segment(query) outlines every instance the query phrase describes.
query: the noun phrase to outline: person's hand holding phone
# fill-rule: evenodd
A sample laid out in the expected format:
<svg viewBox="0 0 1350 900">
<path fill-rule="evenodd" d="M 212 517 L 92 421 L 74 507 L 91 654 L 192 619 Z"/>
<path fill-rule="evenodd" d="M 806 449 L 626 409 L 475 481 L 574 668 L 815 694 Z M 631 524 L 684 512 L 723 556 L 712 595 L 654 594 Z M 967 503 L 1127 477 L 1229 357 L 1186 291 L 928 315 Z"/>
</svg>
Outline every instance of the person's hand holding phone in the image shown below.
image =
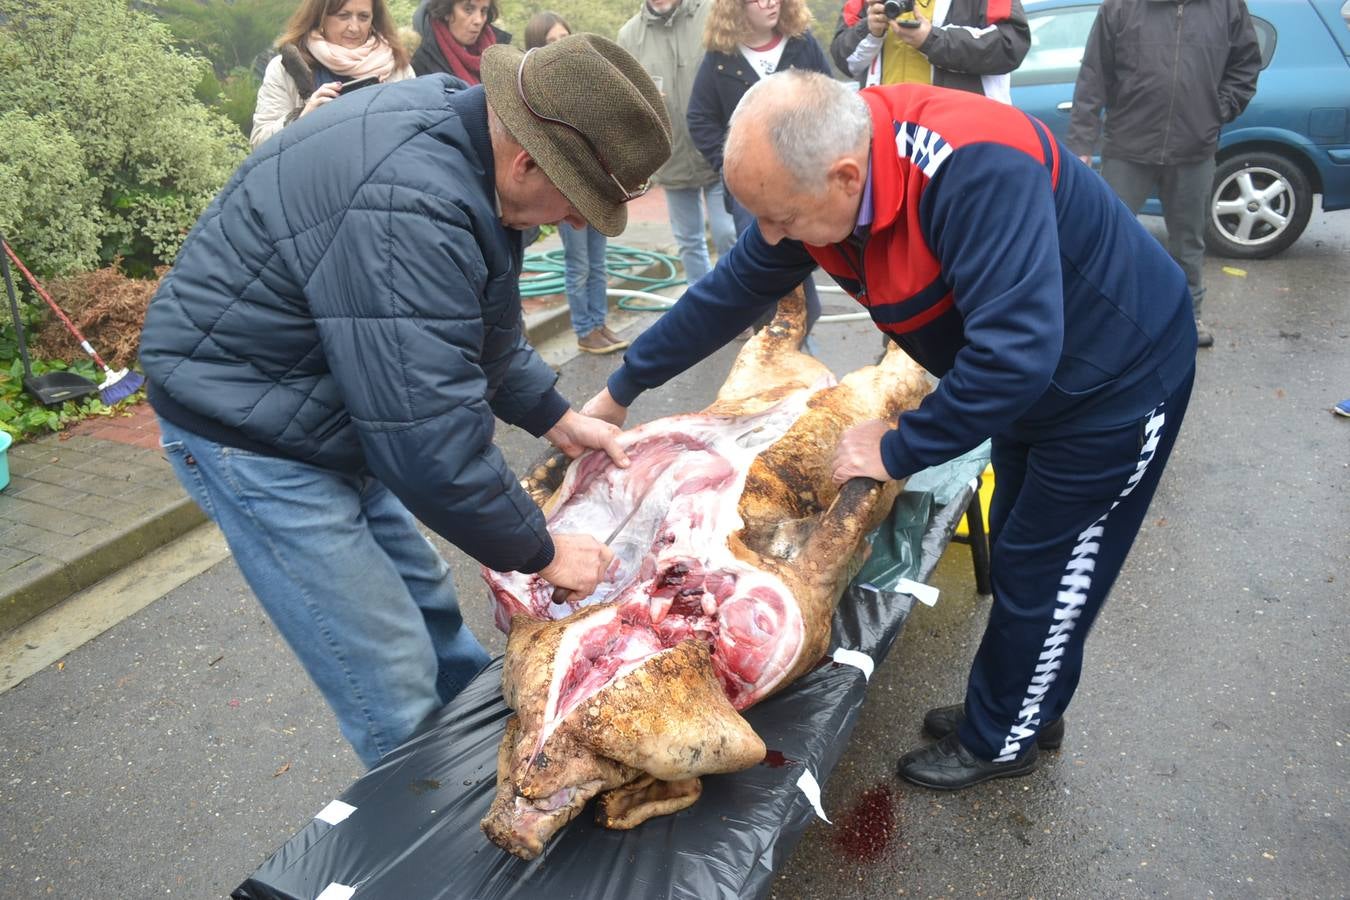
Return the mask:
<svg viewBox="0 0 1350 900">
<path fill-rule="evenodd" d="M 332 81 L 319 86 L 305 104 L 300 114 L 302 117 L 324 104 L 329 102 L 337 97 L 342 88 L 342 82 Z"/>
<path fill-rule="evenodd" d="M 917 10 L 913 10 L 912 14 L 914 18 L 893 20 L 892 25 L 897 38 L 916 50 L 920 48 L 932 32 L 932 23 Z"/>
</svg>

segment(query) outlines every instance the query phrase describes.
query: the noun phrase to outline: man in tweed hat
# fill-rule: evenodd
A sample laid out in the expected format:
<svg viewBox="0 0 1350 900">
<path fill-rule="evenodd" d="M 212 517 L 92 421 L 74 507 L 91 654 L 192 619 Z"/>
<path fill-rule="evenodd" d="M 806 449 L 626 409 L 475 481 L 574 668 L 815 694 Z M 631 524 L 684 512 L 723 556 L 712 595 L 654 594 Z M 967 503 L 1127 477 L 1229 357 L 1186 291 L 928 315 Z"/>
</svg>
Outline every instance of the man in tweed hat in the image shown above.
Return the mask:
<svg viewBox="0 0 1350 900">
<path fill-rule="evenodd" d="M 602 37 L 577 35 L 528 53 L 500 45 L 483 54 L 483 85 L 457 92 L 443 75 L 368 89 L 328 105 L 270 139 L 245 162 L 200 219 L 149 307 L 140 350 L 167 453 L 182 484 L 222 530 L 247 581 L 337 715 L 343 733 L 366 765 L 373 765 L 464 686 L 489 659 L 462 620 L 448 567 L 418 530 L 415 518 L 488 567 L 539 573 L 561 590 L 588 595 L 601 579 L 612 553 L 589 535 L 553 535 L 493 443 L 494 417 L 518 425 L 572 455 L 593 447 L 626 464 L 612 425 L 575 413 L 553 387 L 556 377 L 524 340 L 519 291 L 522 228 L 565 221 L 617 235 L 627 222 L 625 208 L 670 153 L 670 125 L 659 93 L 633 57 Z"/>
</svg>

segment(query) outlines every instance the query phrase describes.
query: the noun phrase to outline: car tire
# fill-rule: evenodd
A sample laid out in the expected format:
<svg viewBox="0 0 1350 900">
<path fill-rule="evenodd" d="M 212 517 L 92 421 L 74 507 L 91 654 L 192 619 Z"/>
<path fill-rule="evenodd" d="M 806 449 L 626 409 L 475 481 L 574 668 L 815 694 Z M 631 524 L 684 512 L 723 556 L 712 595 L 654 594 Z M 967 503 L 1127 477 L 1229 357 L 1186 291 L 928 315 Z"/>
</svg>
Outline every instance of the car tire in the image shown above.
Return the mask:
<svg viewBox="0 0 1350 900">
<path fill-rule="evenodd" d="M 1220 256 L 1243 259 L 1265 258 L 1281 252 L 1297 240 L 1308 224 L 1312 209 L 1313 193 L 1309 180 L 1297 163 L 1283 155 L 1267 152 L 1239 152 L 1220 161 L 1216 169 L 1211 192 L 1210 212 L 1206 228 L 1206 242 L 1208 250 Z"/>
</svg>

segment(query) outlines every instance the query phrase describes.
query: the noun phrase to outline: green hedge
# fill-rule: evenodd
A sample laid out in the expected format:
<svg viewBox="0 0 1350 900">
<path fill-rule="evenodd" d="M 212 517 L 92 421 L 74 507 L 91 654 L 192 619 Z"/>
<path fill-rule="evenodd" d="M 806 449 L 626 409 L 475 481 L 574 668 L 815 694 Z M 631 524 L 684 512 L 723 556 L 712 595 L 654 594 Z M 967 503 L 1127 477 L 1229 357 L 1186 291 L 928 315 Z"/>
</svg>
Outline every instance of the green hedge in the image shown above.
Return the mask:
<svg viewBox="0 0 1350 900">
<path fill-rule="evenodd" d="M 226 117 L 208 110 L 193 94 L 209 64 L 175 49 L 169 29 L 150 15 L 132 10 L 121 0 L 0 0 L 0 109 L 33 119 L 33 127 L 8 131 L 0 162 L 0 177 L 25 177 L 25 185 L 0 197 L 0 227 L 34 270 L 44 275 L 66 273 L 122 257 L 129 273 L 142 274 L 172 259 L 188 230 L 246 153 L 246 141 Z M 71 183 L 84 185 L 83 190 L 68 191 Z"/>
</svg>

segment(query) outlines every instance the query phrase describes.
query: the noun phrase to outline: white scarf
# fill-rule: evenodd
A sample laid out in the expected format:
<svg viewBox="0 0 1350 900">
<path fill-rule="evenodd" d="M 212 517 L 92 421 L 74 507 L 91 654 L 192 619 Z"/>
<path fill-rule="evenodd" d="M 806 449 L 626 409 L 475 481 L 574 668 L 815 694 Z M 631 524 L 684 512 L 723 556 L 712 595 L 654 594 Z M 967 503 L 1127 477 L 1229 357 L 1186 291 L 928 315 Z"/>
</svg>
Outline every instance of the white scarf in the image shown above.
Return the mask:
<svg viewBox="0 0 1350 900">
<path fill-rule="evenodd" d="M 307 49 L 318 62 L 334 74 L 354 78 L 360 78 L 375 75 L 386 81 L 393 72 L 395 64 L 393 53 L 387 41 L 373 31 L 365 44 L 357 48 L 349 48 L 326 41 L 318 30 L 310 32 L 306 40 Z"/>
</svg>

